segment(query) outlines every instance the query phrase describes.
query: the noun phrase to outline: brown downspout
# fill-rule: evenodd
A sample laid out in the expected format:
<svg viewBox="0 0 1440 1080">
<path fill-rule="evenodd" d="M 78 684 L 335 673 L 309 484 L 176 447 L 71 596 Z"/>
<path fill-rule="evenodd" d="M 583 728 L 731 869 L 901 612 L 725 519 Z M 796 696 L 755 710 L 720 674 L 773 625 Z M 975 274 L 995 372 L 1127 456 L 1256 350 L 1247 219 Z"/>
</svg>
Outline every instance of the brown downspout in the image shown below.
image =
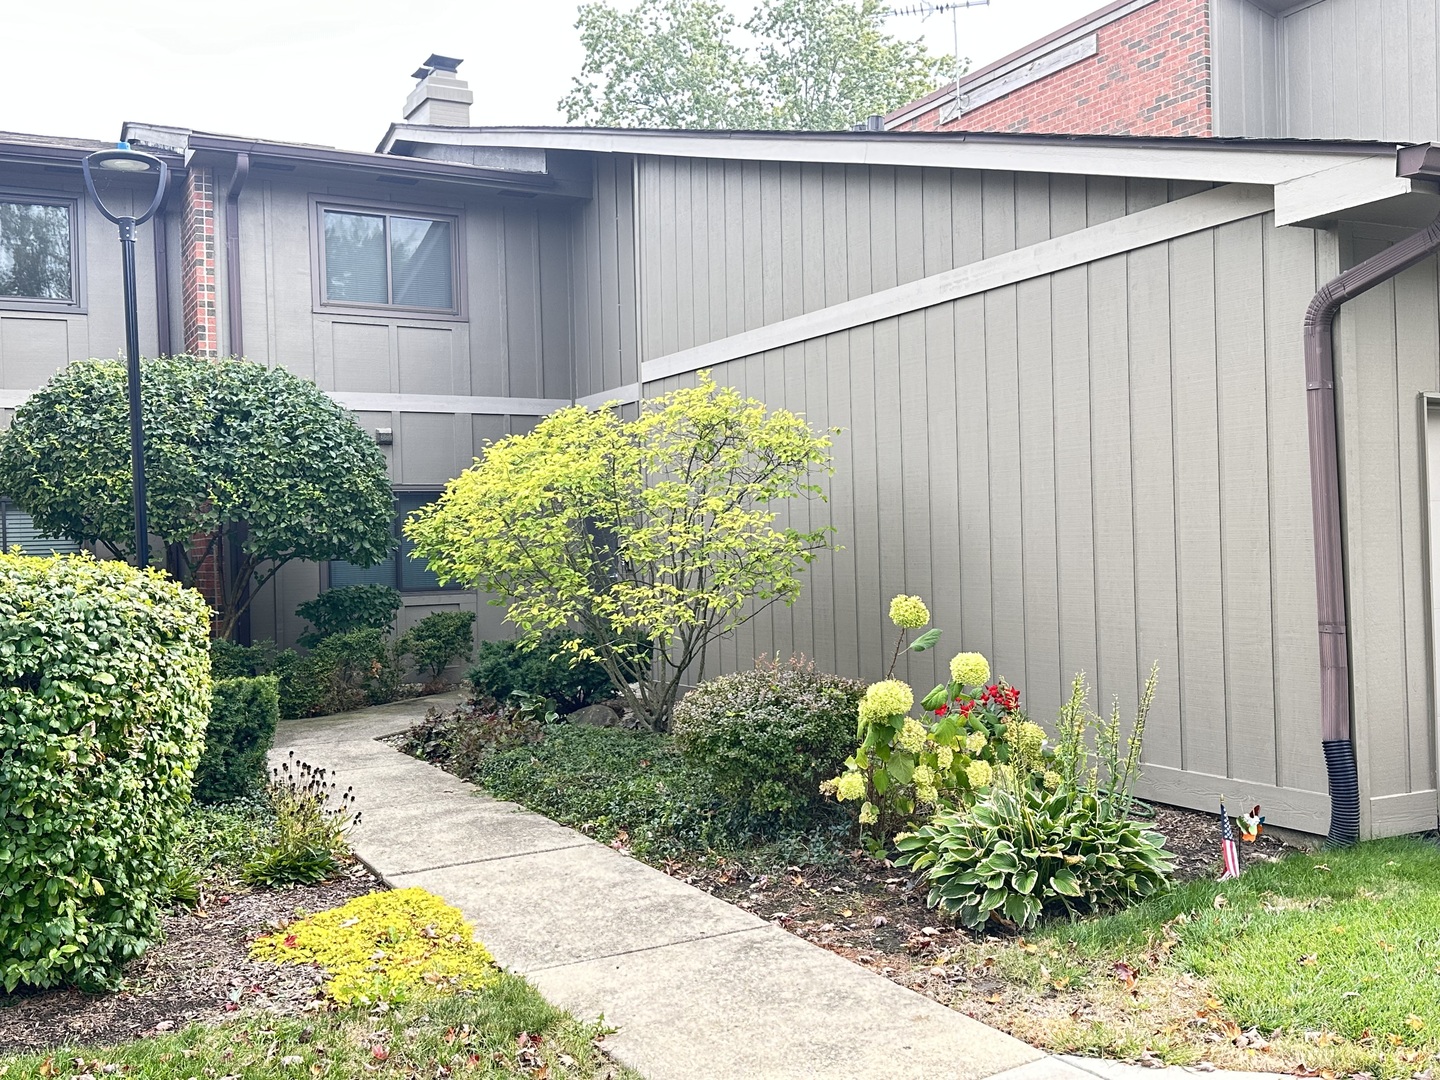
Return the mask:
<svg viewBox="0 0 1440 1080">
<path fill-rule="evenodd" d="M 1305 315 L 1304 337 L 1321 676 L 1321 728 L 1331 804 L 1331 823 L 1327 840 L 1331 845 L 1346 846 L 1358 841 L 1360 820 L 1357 763 L 1351 731 L 1346 599 L 1335 394 L 1334 321 L 1342 304 L 1408 269 L 1440 249 L 1440 220 L 1439 216 L 1428 227 L 1342 273 L 1317 292 Z"/>
<path fill-rule="evenodd" d="M 250 163 L 248 153 L 240 152 L 235 155 L 235 170 L 230 182 L 226 203 L 225 229 L 226 273 L 226 304 L 230 355 L 244 356 L 241 295 L 240 246 L 238 200 L 248 178 Z"/>
<path fill-rule="evenodd" d="M 250 163 L 248 152 L 238 152 L 235 156 L 235 169 L 227 192 L 225 222 L 226 277 L 226 302 L 229 351 L 232 356 L 244 356 L 238 199 L 248 178 Z M 225 557 L 221 565 L 221 573 L 233 580 L 237 574 L 245 528 L 243 523 L 235 526 L 230 534 L 224 537 L 222 548 Z M 236 598 L 244 607 L 231 636 L 245 646 L 251 643 L 251 620 L 247 594 Z"/>
<path fill-rule="evenodd" d="M 169 192 L 167 191 L 151 223 L 153 246 L 156 298 L 157 354 L 163 356 L 171 355 L 170 291 L 170 281 L 168 246 L 169 215 L 168 210 Z"/>
</svg>

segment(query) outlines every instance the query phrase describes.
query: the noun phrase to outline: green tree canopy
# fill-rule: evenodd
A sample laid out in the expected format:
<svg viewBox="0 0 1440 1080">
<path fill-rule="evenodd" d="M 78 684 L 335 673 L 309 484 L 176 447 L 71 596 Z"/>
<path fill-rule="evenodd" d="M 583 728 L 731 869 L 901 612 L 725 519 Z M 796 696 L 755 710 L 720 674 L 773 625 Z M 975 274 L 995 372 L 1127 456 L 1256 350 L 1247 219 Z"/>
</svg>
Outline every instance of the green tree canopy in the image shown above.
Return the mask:
<svg viewBox="0 0 1440 1080">
<path fill-rule="evenodd" d="M 393 501 L 383 455 L 343 408 L 310 383 L 282 369 L 238 359 L 213 360 L 174 355 L 141 362 L 148 518 L 151 532 L 167 544 L 182 579 L 193 582 L 196 570 L 218 555 L 217 536 L 239 546 L 238 567 L 224 578 L 217 633 L 229 638 L 252 595 L 292 559 L 342 559 L 366 566 L 380 561 L 393 549 Z M 133 518 L 125 364 L 114 360 L 89 360 L 69 365 L 21 406 L 0 442 L 0 488 L 47 533 L 102 546 L 118 557 L 133 557 Z M 200 552 L 189 551 L 195 537 L 210 539 Z"/>
<path fill-rule="evenodd" d="M 828 544 L 829 528 L 799 529 L 776 523 L 781 503 L 801 496 L 824 496 L 809 475 L 829 466 L 829 436 L 812 431 L 803 417 L 750 400 L 702 375 L 699 385 L 645 401 L 636 420 L 625 420 L 613 409 L 568 408 L 544 418 L 532 432 L 489 445 L 482 459 L 450 483 L 440 500 L 406 522 L 405 532 L 442 580 L 476 585 L 507 606 L 507 618 L 533 640 L 554 629 L 570 631 L 569 651 L 583 659 L 598 660 L 635 714 L 655 728 L 666 727 L 682 676 L 702 678 L 707 646 L 777 602 L 793 603 L 800 590 L 799 572 Z"/>
<path fill-rule="evenodd" d="M 764 0 L 742 27 L 716 0 L 644 0 L 631 10 L 620 11 L 605 0 L 582 3 L 576 23 L 586 55 L 571 91 L 558 103 L 570 123 L 630 127 L 838 130 L 887 111 L 934 90 L 949 73 L 947 58 L 932 56 L 922 43 L 902 40 L 886 33 L 881 0 Z"/>
</svg>

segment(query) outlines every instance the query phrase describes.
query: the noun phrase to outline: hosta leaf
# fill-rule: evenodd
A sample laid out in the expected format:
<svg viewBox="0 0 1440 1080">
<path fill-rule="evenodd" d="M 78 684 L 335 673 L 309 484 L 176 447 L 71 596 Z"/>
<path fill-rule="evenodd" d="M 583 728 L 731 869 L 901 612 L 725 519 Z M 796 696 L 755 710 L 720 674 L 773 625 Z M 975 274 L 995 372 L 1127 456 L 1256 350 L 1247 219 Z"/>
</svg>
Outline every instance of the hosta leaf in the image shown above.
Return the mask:
<svg viewBox="0 0 1440 1080">
<path fill-rule="evenodd" d="M 1027 894 L 1031 893 L 1034 888 L 1038 878 L 1038 871 L 1032 867 L 1018 871 L 1013 877 L 1012 882 L 1013 887 L 1018 893 Z"/>
</svg>

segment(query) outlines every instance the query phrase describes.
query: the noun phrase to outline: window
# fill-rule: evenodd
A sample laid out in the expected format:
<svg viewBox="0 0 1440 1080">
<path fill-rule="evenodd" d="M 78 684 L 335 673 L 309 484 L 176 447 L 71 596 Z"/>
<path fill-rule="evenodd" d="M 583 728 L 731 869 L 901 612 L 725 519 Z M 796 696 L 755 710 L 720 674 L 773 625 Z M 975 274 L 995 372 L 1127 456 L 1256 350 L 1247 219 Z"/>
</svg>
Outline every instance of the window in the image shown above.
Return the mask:
<svg viewBox="0 0 1440 1080">
<path fill-rule="evenodd" d="M 74 274 L 75 257 L 74 206 L 73 201 L 24 198 L 0 195 L 0 301 L 24 301 L 72 304 L 76 301 Z"/>
<path fill-rule="evenodd" d="M 367 211 L 321 207 L 323 254 L 322 261 L 323 303 L 331 305 L 386 307 L 456 314 L 456 219 L 403 212 Z"/>
<path fill-rule="evenodd" d="M 78 554 L 82 548 L 72 540 L 45 537 L 38 531 L 31 518 L 7 501 L 0 500 L 0 553 L 42 556 L 56 554 Z"/>
<path fill-rule="evenodd" d="M 382 562 L 370 567 L 359 567 L 343 561 L 331 561 L 329 565 L 329 584 L 331 588 L 362 584 L 382 584 L 391 586 L 403 592 L 451 591 L 463 588 L 457 584 L 441 586 L 436 576 L 425 562 L 410 557 L 415 545 L 401 533 L 400 526 L 409 515 L 436 500 L 439 493 L 435 491 L 406 491 L 395 493 L 396 506 L 395 533 L 400 540 L 398 549 Z"/>
</svg>

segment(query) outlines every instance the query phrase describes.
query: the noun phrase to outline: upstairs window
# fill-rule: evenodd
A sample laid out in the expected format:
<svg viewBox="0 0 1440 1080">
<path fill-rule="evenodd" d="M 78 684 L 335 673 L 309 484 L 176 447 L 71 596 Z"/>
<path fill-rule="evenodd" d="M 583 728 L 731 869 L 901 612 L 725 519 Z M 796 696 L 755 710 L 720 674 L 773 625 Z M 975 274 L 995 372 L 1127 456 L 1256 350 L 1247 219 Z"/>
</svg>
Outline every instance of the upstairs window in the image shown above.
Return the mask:
<svg viewBox="0 0 1440 1080">
<path fill-rule="evenodd" d="M 74 203 L 69 200 L 31 199 L 0 194 L 0 301 L 14 301 L 65 304 L 75 304 L 75 266 Z"/>
<path fill-rule="evenodd" d="M 39 556 L 48 556 L 56 554 L 78 554 L 82 548 L 72 540 L 51 538 L 41 534 L 30 517 L 5 500 L 0 500 L 0 553 Z"/>
<path fill-rule="evenodd" d="M 322 207 L 323 255 L 322 264 L 323 302 L 329 305 L 379 307 L 456 314 L 456 218 L 401 212 L 359 210 Z"/>
</svg>

